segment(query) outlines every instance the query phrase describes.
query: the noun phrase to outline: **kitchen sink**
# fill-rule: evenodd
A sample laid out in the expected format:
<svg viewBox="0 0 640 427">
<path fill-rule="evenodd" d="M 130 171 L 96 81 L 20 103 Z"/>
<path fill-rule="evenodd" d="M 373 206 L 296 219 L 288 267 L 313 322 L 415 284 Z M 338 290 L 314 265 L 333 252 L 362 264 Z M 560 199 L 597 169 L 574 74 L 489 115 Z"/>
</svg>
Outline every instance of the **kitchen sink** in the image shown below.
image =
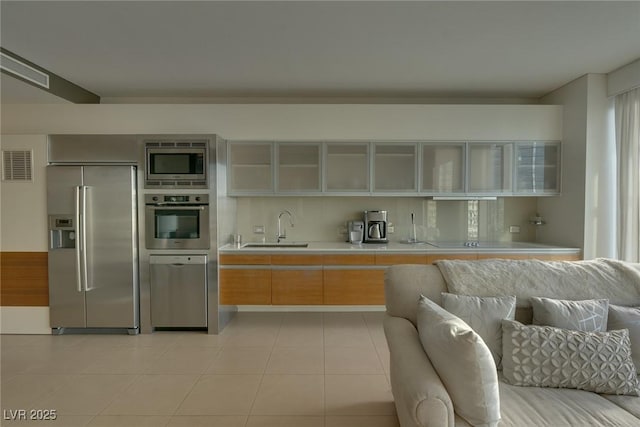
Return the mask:
<svg viewBox="0 0 640 427">
<path fill-rule="evenodd" d="M 288 243 L 247 243 L 242 246 L 242 248 L 304 248 L 308 247 L 309 243 L 295 242 Z"/>
</svg>

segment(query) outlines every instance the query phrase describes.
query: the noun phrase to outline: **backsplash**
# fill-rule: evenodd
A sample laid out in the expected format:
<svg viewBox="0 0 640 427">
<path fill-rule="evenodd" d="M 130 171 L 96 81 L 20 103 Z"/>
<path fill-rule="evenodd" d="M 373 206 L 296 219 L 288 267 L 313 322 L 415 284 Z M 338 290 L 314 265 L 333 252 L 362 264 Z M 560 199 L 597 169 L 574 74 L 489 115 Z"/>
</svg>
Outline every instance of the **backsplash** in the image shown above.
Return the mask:
<svg viewBox="0 0 640 427">
<path fill-rule="evenodd" d="M 387 210 L 389 221 L 394 227 L 394 232 L 388 236 L 391 242 L 408 239 L 411 226 L 411 213 L 415 213 L 415 220 L 418 240 L 437 240 L 446 241 L 463 240 L 522 241 L 534 242 L 536 238 L 536 227 L 529 224 L 528 219 L 536 213 L 537 198 L 500 198 L 495 201 L 436 201 L 422 197 L 238 197 L 237 202 L 237 233 L 241 234 L 244 242 L 270 241 L 274 241 L 277 230 L 277 217 L 281 211 L 288 210 L 293 214 L 294 228 L 290 228 L 287 215 L 281 219 L 289 241 L 346 241 L 346 221 L 360 219 L 364 210 Z M 254 226 L 262 226 L 266 230 L 264 235 L 254 234 Z M 509 233 L 509 226 L 520 226 L 520 233 Z"/>
</svg>

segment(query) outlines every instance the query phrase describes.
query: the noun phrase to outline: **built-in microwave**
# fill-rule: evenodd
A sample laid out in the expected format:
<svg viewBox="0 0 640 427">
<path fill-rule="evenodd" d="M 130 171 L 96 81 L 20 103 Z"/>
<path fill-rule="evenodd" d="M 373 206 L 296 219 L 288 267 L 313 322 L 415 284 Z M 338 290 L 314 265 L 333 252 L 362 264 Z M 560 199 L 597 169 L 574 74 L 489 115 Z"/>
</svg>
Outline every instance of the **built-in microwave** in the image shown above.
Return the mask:
<svg viewBox="0 0 640 427">
<path fill-rule="evenodd" d="M 145 188 L 207 188 L 208 148 L 208 140 L 180 140 L 178 141 L 145 141 Z"/>
</svg>

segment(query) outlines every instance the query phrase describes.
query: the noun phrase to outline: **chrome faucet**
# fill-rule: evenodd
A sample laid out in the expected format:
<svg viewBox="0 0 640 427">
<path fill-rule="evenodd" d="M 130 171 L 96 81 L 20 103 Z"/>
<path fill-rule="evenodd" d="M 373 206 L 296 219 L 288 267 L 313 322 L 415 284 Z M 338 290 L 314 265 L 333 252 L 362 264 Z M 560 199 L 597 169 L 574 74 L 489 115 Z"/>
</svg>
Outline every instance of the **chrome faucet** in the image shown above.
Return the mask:
<svg viewBox="0 0 640 427">
<path fill-rule="evenodd" d="M 289 222 L 291 227 L 294 227 L 293 218 L 291 213 L 287 210 L 283 210 L 283 211 L 279 213 L 277 223 L 277 243 L 280 243 L 281 240 L 286 238 L 286 229 L 283 229 L 281 225 L 281 219 L 284 214 L 287 214 L 289 217 Z"/>
</svg>

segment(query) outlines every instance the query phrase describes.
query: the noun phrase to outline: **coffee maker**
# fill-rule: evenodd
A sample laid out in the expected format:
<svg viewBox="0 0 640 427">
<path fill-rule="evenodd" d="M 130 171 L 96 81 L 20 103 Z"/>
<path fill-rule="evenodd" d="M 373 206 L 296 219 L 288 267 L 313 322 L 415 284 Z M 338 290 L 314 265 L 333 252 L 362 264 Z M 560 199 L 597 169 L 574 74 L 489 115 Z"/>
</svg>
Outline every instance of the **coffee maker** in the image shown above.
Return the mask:
<svg viewBox="0 0 640 427">
<path fill-rule="evenodd" d="M 388 243 L 387 234 L 387 211 L 375 210 L 370 211 L 364 211 L 364 243 Z"/>
</svg>

